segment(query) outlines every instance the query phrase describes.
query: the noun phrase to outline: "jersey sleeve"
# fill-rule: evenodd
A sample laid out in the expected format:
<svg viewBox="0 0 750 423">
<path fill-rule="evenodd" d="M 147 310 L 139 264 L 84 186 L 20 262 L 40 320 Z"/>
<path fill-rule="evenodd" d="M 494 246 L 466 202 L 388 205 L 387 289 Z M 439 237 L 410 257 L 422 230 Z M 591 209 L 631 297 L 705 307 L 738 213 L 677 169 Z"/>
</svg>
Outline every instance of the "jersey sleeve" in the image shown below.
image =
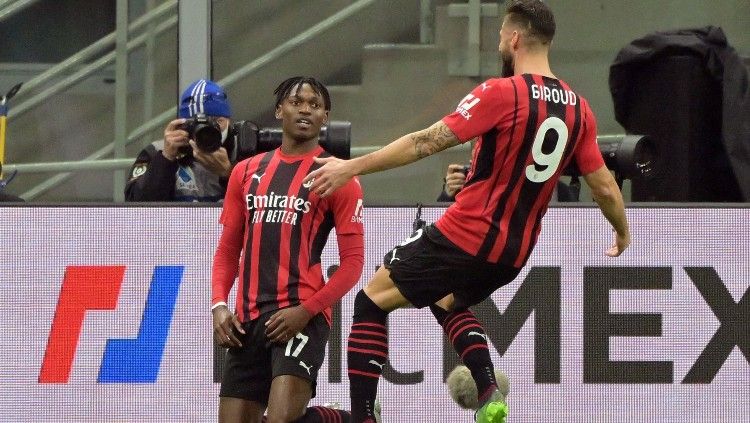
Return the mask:
<svg viewBox="0 0 750 423">
<path fill-rule="evenodd" d="M 345 234 L 337 234 L 337 240 L 339 251 L 339 266 L 325 286 L 308 299 L 302 302 L 302 306 L 313 316 L 332 306 L 350 291 L 359 280 L 362 273 L 364 262 L 364 241 L 362 235 L 353 233 Z"/>
<path fill-rule="evenodd" d="M 334 222 L 338 244 L 340 265 L 325 286 L 301 304 L 307 311 L 314 315 L 324 310 L 340 300 L 359 280 L 362 272 L 364 261 L 363 195 L 359 180 L 355 177 L 331 196 L 329 206 L 334 218 Z"/>
<path fill-rule="evenodd" d="M 335 227 L 337 234 L 364 234 L 363 221 L 363 194 L 359 179 L 355 177 L 331 196 L 331 200 L 330 208 L 333 214 Z"/>
<path fill-rule="evenodd" d="M 503 115 L 503 86 L 498 79 L 486 81 L 475 88 L 460 101 L 455 111 L 441 119 L 462 142 L 466 142 L 487 132 L 498 125 Z"/>
<path fill-rule="evenodd" d="M 230 225 L 235 226 L 243 221 L 245 202 L 242 192 L 243 179 L 250 164 L 249 159 L 237 164 L 233 169 L 227 183 L 227 190 L 224 199 L 222 212 L 220 216 L 219 222 L 225 226 Z"/>
<path fill-rule="evenodd" d="M 223 229 L 214 257 L 211 282 L 212 286 L 212 305 L 221 302 L 226 302 L 230 291 L 239 270 L 239 260 L 242 248 L 242 241 L 244 237 L 244 210 L 245 204 L 242 194 L 242 188 L 244 171 L 247 167 L 247 163 L 241 163 L 234 167 L 229 179 L 220 219 Z"/>
<path fill-rule="evenodd" d="M 599 169 L 605 164 L 597 143 L 597 125 L 593 113 L 587 103 L 582 104 L 584 108 L 583 131 L 583 138 L 580 140 L 575 152 L 575 161 L 578 168 L 582 175 L 586 175 Z"/>
</svg>

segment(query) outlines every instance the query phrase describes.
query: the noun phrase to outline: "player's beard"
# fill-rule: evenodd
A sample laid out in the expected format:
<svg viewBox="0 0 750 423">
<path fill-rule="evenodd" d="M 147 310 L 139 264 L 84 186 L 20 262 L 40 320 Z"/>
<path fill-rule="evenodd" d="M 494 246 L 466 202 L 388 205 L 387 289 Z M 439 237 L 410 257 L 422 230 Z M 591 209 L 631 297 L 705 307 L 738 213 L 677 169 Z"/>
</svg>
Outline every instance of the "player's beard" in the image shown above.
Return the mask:
<svg viewBox="0 0 750 423">
<path fill-rule="evenodd" d="M 510 77 L 514 75 L 514 63 L 513 58 L 510 54 L 506 54 L 501 51 L 500 53 L 501 65 L 501 77 Z"/>
</svg>

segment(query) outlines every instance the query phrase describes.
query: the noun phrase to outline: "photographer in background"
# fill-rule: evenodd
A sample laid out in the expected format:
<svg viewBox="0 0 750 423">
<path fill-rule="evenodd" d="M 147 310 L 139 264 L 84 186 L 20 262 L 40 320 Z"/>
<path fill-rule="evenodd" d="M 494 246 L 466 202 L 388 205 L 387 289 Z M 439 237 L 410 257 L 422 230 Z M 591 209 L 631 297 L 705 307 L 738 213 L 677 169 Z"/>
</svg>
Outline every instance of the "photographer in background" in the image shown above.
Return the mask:
<svg viewBox="0 0 750 423">
<path fill-rule="evenodd" d="M 125 189 L 125 201 L 183 201 L 202 202 L 221 201 L 225 194 L 228 178 L 235 160 L 229 160 L 236 151 L 236 140 L 230 124 L 231 110 L 226 94 L 222 87 L 210 80 L 202 79 L 192 83 L 181 95 L 179 109 L 179 118 L 169 122 L 164 131 L 164 138 L 150 144 L 139 153 L 131 169 Z"/>
<path fill-rule="evenodd" d="M 466 178 L 470 167 L 469 165 L 454 164 L 450 164 L 447 169 L 443 187 L 436 201 L 443 202 L 450 202 L 455 200 L 455 196 L 463 187 L 466 182 Z"/>
</svg>

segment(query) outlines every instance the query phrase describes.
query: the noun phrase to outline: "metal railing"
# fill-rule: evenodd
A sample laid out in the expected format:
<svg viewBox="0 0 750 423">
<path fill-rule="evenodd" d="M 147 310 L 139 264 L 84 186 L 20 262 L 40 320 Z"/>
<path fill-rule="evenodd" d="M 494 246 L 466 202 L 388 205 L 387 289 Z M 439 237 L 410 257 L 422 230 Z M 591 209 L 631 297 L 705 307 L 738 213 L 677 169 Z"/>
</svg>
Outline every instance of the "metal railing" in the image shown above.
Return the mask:
<svg viewBox="0 0 750 423">
<path fill-rule="evenodd" d="M 30 173 L 68 172 L 96 170 L 119 170 L 131 168 L 136 158 L 132 158 L 72 161 L 52 162 L 45 162 L 21 164 L 10 164 L 5 166 L 4 169 L 9 172 Z M 359 146 L 351 147 L 351 157 L 357 157 L 379 150 L 383 145 L 371 145 L 367 146 Z M 605 134 L 597 137 L 598 140 L 618 140 L 623 138 L 626 134 Z M 471 143 L 464 143 L 450 149 L 452 150 L 471 150 Z"/>
<path fill-rule="evenodd" d="M 1 22 L 19 12 L 25 8 L 37 2 L 39 0 L 5 0 L 0 2 L 0 22 Z"/>
<path fill-rule="evenodd" d="M 3 168 L 8 172 L 31 173 L 70 172 L 96 170 L 120 170 L 130 168 L 133 164 L 136 158 L 126 158 L 124 159 L 108 159 L 92 160 L 32 163 L 23 164 L 7 165 Z M 376 150 L 382 146 L 364 146 L 362 147 L 351 147 L 351 153 L 353 157 L 363 155 Z"/>
<path fill-rule="evenodd" d="M 111 33 L 63 61 L 36 76 L 24 84 L 18 96 L 20 98 L 53 79 L 86 62 L 115 44 L 116 38 L 116 31 Z M 14 106 L 8 115 L 9 119 L 16 118 L 40 104 L 52 96 L 66 89 L 115 61 L 116 54 L 113 50 L 98 59 L 80 68 L 72 74 L 28 99 Z M 127 43 L 128 52 L 132 51 L 146 43 L 150 38 L 160 34 L 177 25 L 176 6 L 178 0 L 171 0 L 166 2 L 135 20 L 128 27 L 128 33 L 136 32 L 148 25 L 164 18 L 167 13 L 174 12 L 151 31 L 142 34 L 134 38 Z"/>
<path fill-rule="evenodd" d="M 114 151 L 115 142 L 113 141 L 88 156 L 82 161 L 18 164 L 9 164 L 4 167 L 10 171 L 17 170 L 21 172 L 59 172 L 64 171 L 39 184 L 19 196 L 26 200 L 31 200 L 60 184 L 72 176 L 72 171 L 99 169 L 113 169 L 117 170 L 128 168 L 135 159 L 121 159 L 107 160 L 100 164 L 88 162 L 98 161 Z M 299 34 L 217 82 L 225 88 L 243 79 L 318 35 L 334 27 L 372 4 L 377 0 L 359 0 Z M 42 95 L 51 95 L 65 89 L 57 86 L 63 84 L 67 87 L 111 62 L 115 56 L 112 52 L 29 100 L 33 100 L 37 104 L 43 100 Z M 171 107 L 129 133 L 125 142 L 126 146 L 149 132 L 162 126 L 176 115 L 176 107 Z M 138 23 L 139 27 L 145 25 L 153 20 L 152 14 L 162 14 L 175 5 L 177 1 L 169 1 L 169 7 L 165 4 L 139 19 L 143 20 L 133 22 L 132 27 Z M 138 47 L 148 39 L 149 33 L 145 33 L 128 42 L 128 49 Z M 178 22 L 175 15 L 159 25 L 154 31 L 164 31 Z M 22 103 L 11 110 L 11 118 L 27 110 Z"/>
</svg>

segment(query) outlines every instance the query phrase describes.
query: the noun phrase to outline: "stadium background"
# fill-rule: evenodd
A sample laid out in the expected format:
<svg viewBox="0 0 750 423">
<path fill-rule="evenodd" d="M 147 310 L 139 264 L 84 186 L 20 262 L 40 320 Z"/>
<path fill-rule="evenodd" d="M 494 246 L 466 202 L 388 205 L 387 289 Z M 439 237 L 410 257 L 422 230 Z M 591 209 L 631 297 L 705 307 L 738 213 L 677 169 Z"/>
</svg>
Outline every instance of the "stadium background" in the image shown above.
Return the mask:
<svg viewBox="0 0 750 423">
<path fill-rule="evenodd" d="M 236 119 L 248 119 L 274 126 L 272 91 L 283 78 L 299 74 L 316 75 L 330 87 L 333 104 L 331 119 L 352 122 L 352 147 L 381 145 L 404 133 L 425 127 L 454 109 L 462 97 L 485 78 L 498 74 L 497 51 L 499 16 L 481 17 L 479 50 L 480 64 L 475 76 L 464 66 L 469 60 L 469 19 L 449 16 L 449 4 L 468 5 L 468 1 L 432 0 L 212 0 L 160 0 L 100 1 L 95 8 L 86 0 L 39 0 L 0 22 L 0 37 L 6 41 L 0 51 L 0 90 L 4 93 L 19 81 L 26 84 L 10 103 L 5 165 L 82 160 L 109 145 L 110 151 L 103 158 L 123 158 L 122 173 L 91 169 L 63 177 L 58 172 L 19 172 L 7 191 L 34 201 L 110 201 L 123 191 L 114 185 L 123 183 L 131 160 L 144 145 L 161 138 L 164 126 L 176 113 L 175 107 L 180 92 L 191 81 L 209 74 L 215 81 L 231 80 L 227 87 Z M 719 25 L 742 57 L 750 57 L 750 35 L 744 23 L 750 18 L 750 3 L 745 0 L 688 0 L 616 2 L 607 0 L 550 0 L 559 26 L 550 58 L 556 73 L 589 100 L 597 117 L 600 134 L 620 134 L 625 132 L 615 120 L 608 85 L 608 70 L 619 50 L 632 41 L 654 31 Z M 467 161 L 469 151 L 456 148 L 407 168 L 362 177 L 369 204 L 410 204 L 435 200 L 447 164 Z M 128 23 L 136 28 L 126 37 L 134 46 L 127 57 L 127 81 L 121 80 L 125 94 L 117 97 L 116 9 L 119 2 L 128 5 Z M 112 43 L 86 59 L 79 59 L 42 84 L 32 88 L 29 81 L 110 33 Z M 318 33 L 311 29 L 342 12 L 346 16 Z M 434 19 L 420 20 L 420 5 L 433 4 Z M 126 137 L 129 143 L 120 154 L 113 155 L 111 143 Z M 87 75 L 78 82 L 64 82 L 80 71 Z M 237 80 L 238 72 L 250 64 L 253 70 Z M 106 61 L 101 68 L 86 69 L 85 64 Z M 148 130 L 140 130 L 156 116 L 162 117 Z M 157 13 L 154 22 L 142 23 L 148 13 Z M 47 184 L 52 177 L 64 180 L 60 183 Z M 127 100 L 119 111 L 116 101 Z M 298 35 L 311 32 L 315 34 L 301 39 Z M 208 41 L 208 53 L 200 47 Z M 498 8 L 497 1 L 484 4 Z"/>
<path fill-rule="evenodd" d="M 465 1 L 238 0 L 128 1 L 6 1 L 0 11 L 0 91 L 34 79 L 116 29 L 117 11 L 125 3 L 130 26 L 150 11 L 161 11 L 154 23 L 140 25 L 126 37 L 143 41 L 127 55 L 127 84 L 118 85 L 115 61 L 89 72 L 85 67 L 114 53 L 114 43 L 12 99 L 8 119 L 5 165 L 82 160 L 124 134 L 130 143 L 122 151 L 101 156 L 127 161 L 144 145 L 160 137 L 185 78 L 207 70 L 215 80 L 230 79 L 242 68 L 255 62 L 255 71 L 227 85 L 235 116 L 274 127 L 272 90 L 282 77 L 305 73 L 320 77 L 332 89 L 332 119 L 352 122 L 352 147 L 380 145 L 400 134 L 427 126 L 451 110 L 472 86 L 497 73 L 496 52 L 498 17 L 481 17 L 479 72 L 466 71 L 467 18 L 449 16 L 449 4 L 469 4 Z M 218 236 L 217 207 L 134 207 L 111 204 L 124 177 L 123 165 L 62 175 L 25 168 L 6 189 L 29 200 L 26 206 L 0 206 L 2 349 L 0 353 L 0 421 L 214 421 L 217 399 L 208 314 L 208 282 L 211 258 Z M 736 304 L 747 297 L 750 267 L 747 205 L 628 205 L 636 243 L 626 257 L 615 262 L 600 256 L 610 234 L 595 208 L 555 206 L 549 211 L 541 241 L 528 267 L 513 284 L 491 298 L 501 314 L 533 268 L 560 268 L 560 383 L 536 383 L 537 332 L 535 311 L 501 355 L 496 344 L 493 359 L 511 378 L 511 415 L 516 422 L 565 421 L 683 421 L 730 422 L 750 420 L 750 371 L 747 354 L 735 346 L 712 380 L 697 384 L 682 382 L 718 328 L 727 326 L 702 296 L 685 268 L 714 269 Z M 623 45 L 654 31 L 710 25 L 721 26 L 742 57 L 750 56 L 750 4 L 745 0 L 687 0 L 618 2 L 550 0 L 559 25 L 551 60 L 556 73 L 591 101 L 602 134 L 624 133 L 614 118 L 607 83 L 609 65 Z M 607 266 L 669 269 L 670 279 L 656 278 L 658 288 L 618 290 L 609 295 L 612 313 L 660 313 L 660 336 L 614 336 L 609 340 L 611 360 L 673 361 L 672 381 L 583 383 L 584 268 Z M 471 415 L 449 403 L 441 377 L 444 367 L 440 334 L 427 312 L 398 312 L 393 318 L 392 368 L 403 373 L 423 371 L 423 381 L 408 386 L 381 381 L 381 392 L 387 421 L 471 421 Z M 67 380 L 55 384 L 41 381 L 41 370 L 67 269 L 83 267 L 92 272 L 103 266 L 124 266 L 123 284 L 112 309 L 86 312 Z M 140 339 L 147 299 L 159 266 L 182 268 L 173 313 L 151 321 L 161 329 L 162 354 L 150 343 L 148 359 L 159 367 L 133 376 L 123 364 L 120 382 L 98 382 L 110 339 Z M 459 149 L 429 158 L 412 167 L 362 178 L 368 206 L 407 205 L 435 200 L 447 163 L 467 161 L 469 151 Z M 383 253 L 407 235 L 415 209 L 370 207 L 367 212 L 366 281 Z M 330 380 L 328 368 L 322 372 L 318 403 L 334 401 L 349 405 L 344 366 L 341 379 Z M 328 18 L 347 10 L 352 13 L 335 25 L 293 45 L 286 43 Z M 177 53 L 209 35 L 209 60 L 199 63 Z M 747 305 L 737 305 L 734 335 L 747 349 Z M 340 308 L 344 343 L 353 300 L 347 295 Z M 426 33 L 420 21 L 423 3 L 432 4 L 435 15 Z M 203 17 L 210 10 L 205 32 L 178 23 Z M 268 62 L 257 62 L 283 45 L 290 47 Z M 1 14 L 14 3 L 29 3 L 13 14 Z M 139 130 L 156 116 L 166 116 L 151 129 Z M 508 322 L 492 314 L 498 332 Z M 433 207 L 425 212 L 430 221 L 441 211 Z M 326 250 L 328 263 L 335 263 L 335 250 Z M 69 83 L 77 72 L 87 76 Z"/>
</svg>

